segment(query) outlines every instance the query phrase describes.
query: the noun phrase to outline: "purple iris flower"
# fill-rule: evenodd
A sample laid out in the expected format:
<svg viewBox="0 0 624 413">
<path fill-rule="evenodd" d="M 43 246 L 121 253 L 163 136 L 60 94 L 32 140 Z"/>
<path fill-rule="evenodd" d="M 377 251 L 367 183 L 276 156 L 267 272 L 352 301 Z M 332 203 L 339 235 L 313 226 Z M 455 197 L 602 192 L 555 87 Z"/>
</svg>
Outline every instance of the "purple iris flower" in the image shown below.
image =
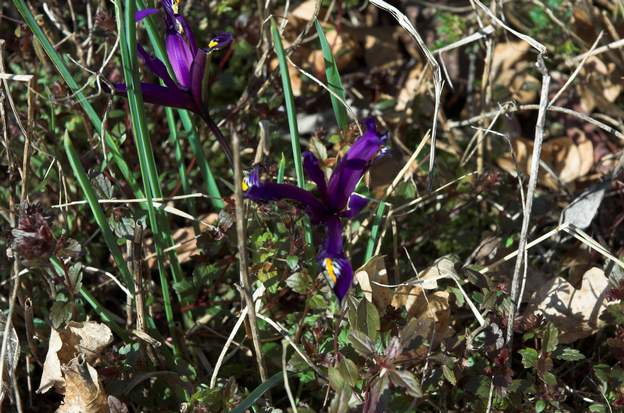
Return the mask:
<svg viewBox="0 0 624 413">
<path fill-rule="evenodd" d="M 180 0 L 162 0 L 164 21 L 166 26 L 165 43 L 167 55 L 176 79 L 171 78 L 165 64 L 160 60 L 148 52 L 138 43 L 137 48 L 138 56 L 147 67 L 151 71 L 163 81 L 164 85 L 153 83 L 140 83 L 144 101 L 149 103 L 190 110 L 200 115 L 215 135 L 224 149 L 228 158 L 232 160 L 230 147 L 215 123 L 210 116 L 206 104 L 204 81 L 208 56 L 214 51 L 225 48 L 232 42 L 232 35 L 228 33 L 221 33 L 209 40 L 207 49 L 198 47 L 193 34 L 185 18 L 177 12 Z M 137 12 L 135 18 L 137 22 L 160 11 L 155 8 L 149 8 Z M 114 84 L 117 93 L 125 94 L 127 90 L 126 84 Z"/>
<path fill-rule="evenodd" d="M 379 135 L 373 118 L 366 120 L 367 131 L 357 139 L 337 165 L 327 182 L 318 159 L 310 152 L 303 153 L 303 167 L 308 178 L 316 184 L 318 195 L 306 190 L 290 184 L 282 184 L 261 180 L 260 169 L 257 165 L 241 183 L 246 198 L 260 203 L 285 199 L 296 202 L 307 214 L 314 225 L 324 227 L 324 242 L 317 256 L 318 263 L 324 269 L 323 273 L 339 300 L 342 301 L 351 285 L 353 277 L 352 267 L 344 252 L 342 219 L 354 217 L 367 205 L 367 199 L 353 192 L 372 161 L 385 144 L 387 135 Z"/>
</svg>

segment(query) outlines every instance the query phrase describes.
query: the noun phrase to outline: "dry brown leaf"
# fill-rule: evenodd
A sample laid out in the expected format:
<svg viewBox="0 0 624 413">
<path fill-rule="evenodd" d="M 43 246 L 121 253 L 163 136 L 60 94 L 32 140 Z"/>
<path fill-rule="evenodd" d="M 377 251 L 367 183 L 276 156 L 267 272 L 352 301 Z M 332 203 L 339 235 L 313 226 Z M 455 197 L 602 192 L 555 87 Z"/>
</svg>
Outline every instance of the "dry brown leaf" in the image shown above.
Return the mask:
<svg viewBox="0 0 624 413">
<path fill-rule="evenodd" d="M 539 90 L 540 81 L 531 74 L 533 69 L 532 65 L 527 62 L 524 56 L 530 48 L 529 44 L 523 41 L 499 43 L 494 49 L 491 72 L 497 91 L 504 91 L 511 96 L 500 97 L 506 99 L 511 98 L 520 103 L 532 103 L 537 98 L 537 94 Z"/>
<path fill-rule="evenodd" d="M 357 43 L 351 34 L 347 31 L 341 31 L 340 34 L 334 29 L 326 27 L 324 29 L 327 40 L 332 50 L 338 69 L 342 74 L 353 61 L 360 49 Z M 325 63 L 321 48 L 319 48 L 311 51 L 308 55 L 308 63 L 313 67 L 315 75 L 324 81 Z"/>
<path fill-rule="evenodd" d="M 316 0 L 307 0 L 300 4 L 292 10 L 289 14 L 289 18 L 292 17 L 300 19 L 306 21 L 308 21 L 314 17 L 314 13 L 316 6 Z"/>
<path fill-rule="evenodd" d="M 109 409 L 108 398 L 99 380 L 97 372 L 94 368 L 81 357 L 76 357 L 63 367 L 63 373 L 65 380 L 65 394 L 63 404 L 58 408 L 57 413 L 108 413 Z"/>
<path fill-rule="evenodd" d="M 593 166 L 593 143 L 586 138 L 584 133 L 580 131 L 576 142 L 569 137 L 552 138 L 543 144 L 541 158 L 555 173 L 562 184 L 568 184 L 588 174 Z M 518 164 L 524 175 L 528 174 L 530 170 L 533 147 L 533 142 L 523 138 L 517 138 L 512 143 Z M 498 165 L 506 171 L 514 175 L 517 173 L 511 153 L 507 153 L 497 160 Z M 550 174 L 540 167 L 539 183 L 553 189 L 558 189 L 557 180 Z"/>
<path fill-rule="evenodd" d="M 622 110 L 613 104 L 622 91 L 621 70 L 613 63 L 605 64 L 598 56 L 593 56 L 587 60 L 581 72 L 584 81 L 577 84 L 577 88 L 581 99 L 581 112 L 591 113 L 598 107 L 610 115 L 621 115 Z"/>
<path fill-rule="evenodd" d="M 559 339 L 561 343 L 570 343 L 593 334 L 605 325 L 604 321 L 600 319 L 601 314 L 606 310 L 607 304 L 605 296 L 609 288 L 609 282 L 602 269 L 595 267 L 584 273 L 580 289 L 576 289 L 566 280 L 561 277 L 556 277 L 543 284 L 530 298 L 525 315 L 540 314 L 548 321 L 552 322 L 560 332 Z"/>
<path fill-rule="evenodd" d="M 109 327 L 104 324 L 91 321 L 85 322 L 72 322 L 68 323 L 67 327 L 61 330 L 51 330 L 48 350 L 44 364 L 39 388 L 37 392 L 44 393 L 54 386 L 61 392 L 65 385 L 65 379 L 63 375 L 62 366 L 68 365 L 70 362 L 81 354 L 87 362 L 93 362 L 107 346 L 111 344 L 113 340 L 113 336 Z"/>
<path fill-rule="evenodd" d="M 0 408 L 5 397 L 12 394 L 11 390 L 13 385 L 13 376 L 19 360 L 20 350 L 20 345 L 18 336 L 12 324 L 11 326 L 7 340 L 3 363 L 4 363 L 3 373 L 3 377 L 0 378 Z M 6 326 L 6 318 L 0 311 L 0 342 L 2 342 L 4 337 L 4 333 Z"/>
<path fill-rule="evenodd" d="M 388 284 L 388 276 L 384 260 L 384 256 L 375 256 L 368 261 L 365 265 L 356 270 L 355 277 L 360 287 L 364 293 L 364 297 L 370 302 L 374 303 L 381 315 L 385 313 L 387 307 L 390 303 L 392 296 L 392 291 L 390 288 L 381 286 L 374 283 Z"/>
</svg>

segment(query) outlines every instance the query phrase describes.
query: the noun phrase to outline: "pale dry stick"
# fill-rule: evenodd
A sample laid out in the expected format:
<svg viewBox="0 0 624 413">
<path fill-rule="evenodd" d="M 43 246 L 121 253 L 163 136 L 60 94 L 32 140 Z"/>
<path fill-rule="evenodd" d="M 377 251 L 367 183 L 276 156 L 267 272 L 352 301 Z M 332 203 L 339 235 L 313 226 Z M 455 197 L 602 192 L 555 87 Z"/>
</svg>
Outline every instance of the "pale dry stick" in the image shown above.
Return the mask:
<svg viewBox="0 0 624 413">
<path fill-rule="evenodd" d="M 289 384 L 287 369 L 287 353 L 288 343 L 285 339 L 282 342 L 282 368 L 284 385 L 293 413 L 298 413 L 295 400 L 293 396 L 292 391 Z"/>
<path fill-rule="evenodd" d="M 418 156 L 424 147 L 427 142 L 430 135 L 430 131 L 427 131 L 417 147 L 412 154 L 404 166 L 399 172 L 393 180 L 390 186 L 386 190 L 384 195 L 384 199 L 388 198 L 399 184 L 401 180 L 405 180 L 410 178 L 412 174 L 410 170 L 414 162 L 416 162 Z"/>
<path fill-rule="evenodd" d="M 585 232 L 578 228 L 570 224 L 564 230 L 592 249 L 599 253 L 605 257 L 611 260 L 623 269 L 624 269 L 624 263 L 613 255 L 609 251 L 596 241 L 592 238 Z"/>
<path fill-rule="evenodd" d="M 597 120 L 587 115 L 567 108 L 556 106 L 550 106 L 546 108 L 549 111 L 567 114 L 592 124 L 624 141 L 624 134 L 615 128 Z M 448 122 L 448 128 L 455 128 L 467 126 L 478 122 L 485 117 L 494 117 L 499 111 L 492 111 L 461 121 Z M 512 104 L 509 109 L 502 113 L 512 113 L 527 110 L 539 110 L 541 105 L 532 104 L 528 104 L 517 106 Z"/>
<path fill-rule="evenodd" d="M 162 202 L 170 201 L 183 200 L 191 198 L 198 198 L 211 199 L 215 198 L 202 193 L 190 193 L 192 194 L 179 195 L 170 197 L 154 198 L 153 197 L 153 201 Z M 99 199 L 98 202 L 100 204 L 105 204 L 112 203 L 110 204 L 123 203 L 142 203 L 147 202 L 147 198 L 128 198 L 126 199 Z M 52 208 L 62 208 L 71 206 L 84 205 L 88 203 L 84 199 L 79 201 L 74 201 L 66 203 L 63 203 L 52 205 Z"/>
<path fill-rule="evenodd" d="M 582 39 L 560 20 L 553 12 L 550 8 L 545 5 L 542 1 L 536 0 L 532 0 L 532 3 L 542 8 L 546 15 L 558 26 L 567 34 L 575 40 L 581 47 L 585 48 L 587 45 L 583 39 Z"/>
<path fill-rule="evenodd" d="M 379 248 L 380 242 L 383 238 L 387 229 L 388 220 L 391 216 L 392 212 L 392 204 L 387 201 L 387 199 L 410 169 L 427 142 L 430 132 L 429 130 L 421 140 L 415 151 L 412 154 L 405 165 L 393 180 L 390 186 L 386 190 L 383 200 L 391 208 L 386 218 L 382 232 L 378 240 L 377 251 Z M 371 221 L 368 218 L 362 222 L 358 231 L 355 235 L 351 243 L 352 244 L 356 244 L 360 237 Z"/>
<path fill-rule="evenodd" d="M 539 244 L 554 235 L 565 229 L 569 224 L 565 224 L 559 225 L 526 245 L 526 250 L 527 250 Z M 502 258 L 495 262 L 479 270 L 479 273 L 484 274 L 489 272 L 500 265 L 510 260 L 518 255 L 519 251 L 517 248 L 515 251 L 506 255 Z"/>
<path fill-rule="evenodd" d="M 404 14 L 395 7 L 383 0 L 369 0 L 372 4 L 390 13 L 397 21 L 416 41 L 428 62 L 432 67 L 435 99 L 431 140 L 429 164 L 428 177 L 428 189 L 431 190 L 433 180 L 435 161 L 435 154 L 437 131 L 437 123 L 439 115 L 440 102 L 443 85 L 441 70 L 440 66 L 433 55 L 426 46 L 422 38 L 410 21 Z"/>
<path fill-rule="evenodd" d="M 233 341 L 238 331 L 242 325 L 244 321 L 247 316 L 248 310 L 248 306 L 246 306 L 241 312 L 239 317 L 225 343 L 215 365 L 211 378 L 210 383 L 210 389 L 213 389 L 215 387 L 218 376 L 219 371 L 229 348 Z"/>
<path fill-rule="evenodd" d="M 586 62 L 590 56 L 591 52 L 595 50 L 605 31 L 601 31 L 590 49 L 588 54 L 585 54 L 585 57 L 581 61 L 565 83 L 550 101 L 548 106 L 552 106 L 563 93 L 575 79 Z"/>
<path fill-rule="evenodd" d="M 601 16 L 604 24 L 609 34 L 614 41 L 622 39 L 618 32 L 613 23 L 609 18 L 607 11 L 603 9 Z M 624 61 L 624 51 L 618 49 L 620 57 L 620 63 Z"/>
<path fill-rule="evenodd" d="M 353 120 L 354 120 L 360 134 L 363 135 L 363 131 L 358 121 L 357 115 L 354 109 L 341 97 L 324 84 L 324 83 L 311 74 L 306 71 L 300 67 L 291 60 L 289 56 L 287 56 L 288 62 L 301 73 L 317 84 L 328 92 L 339 101 L 345 108 Z"/>
<path fill-rule="evenodd" d="M 143 243 L 143 228 L 138 219 L 135 223 L 135 228 L 131 251 L 131 266 L 134 277 L 135 291 L 136 323 L 136 329 L 141 332 L 145 332 L 145 308 L 143 294 L 143 263 L 141 258 L 143 253 L 142 247 Z"/>
<path fill-rule="evenodd" d="M 474 133 L 468 144 L 464 153 L 460 161 L 460 165 L 465 166 L 472 157 L 477 150 L 480 143 L 483 138 L 484 140 L 484 133 L 479 131 L 491 130 L 499 119 L 500 115 L 506 112 L 506 107 L 512 104 L 510 101 L 500 106 L 495 116 L 491 120 L 489 125 L 485 128 L 481 127 L 477 128 L 477 132 Z M 483 118 L 484 122 L 487 118 Z"/>
<path fill-rule="evenodd" d="M 506 30 L 513 34 L 517 37 L 525 41 L 534 48 L 542 55 L 546 53 L 546 47 L 542 44 L 531 37 L 525 34 L 519 32 L 510 27 L 506 24 L 494 14 L 482 3 L 478 0 L 471 0 L 475 4 L 486 14 L 492 19 L 492 21 Z"/>
<path fill-rule="evenodd" d="M 242 179 L 242 175 L 240 155 L 240 142 L 238 134 L 232 126 L 231 131 L 232 150 L 234 161 L 234 188 L 237 242 L 239 258 L 239 263 L 240 279 L 243 291 L 242 290 L 244 300 L 249 308 L 248 313 L 249 326 L 261 380 L 263 383 L 267 381 L 267 375 L 260 343 L 256 316 L 249 277 L 246 244 L 247 237 L 246 236 L 244 204 L 241 185 Z"/>
<path fill-rule="evenodd" d="M 266 316 L 258 312 L 257 317 L 263 320 L 273 327 L 282 337 L 288 341 L 288 342 L 304 361 L 307 364 L 311 367 L 320 378 L 326 379 L 325 374 L 315 365 L 312 362 L 308 357 L 294 342 L 290 337 L 287 330 L 277 322 Z"/>
<path fill-rule="evenodd" d="M 540 107 L 536 123 L 533 153 L 529 179 L 526 199 L 523 210 L 524 214 L 521 228 L 519 246 L 518 250 L 521 252 L 517 257 L 510 289 L 511 293 L 512 309 L 509 311 L 506 338 L 507 343 L 511 348 L 514 322 L 517 308 L 522 299 L 519 295 L 519 288 L 521 283 L 520 272 L 525 254 L 529 225 L 533 203 L 534 195 L 538 178 L 539 164 L 536 160 L 540 160 L 544 132 L 544 128 L 548 103 L 548 96 L 550 81 L 550 76 L 545 66 L 542 54 L 539 54 L 537 62 L 537 68 L 542 74 L 542 85 L 540 97 Z"/>
<path fill-rule="evenodd" d="M 125 293 L 128 298 L 132 299 L 134 296 L 119 280 L 116 276 L 109 272 L 95 267 L 89 266 L 84 266 L 83 269 L 86 272 L 94 274 L 100 274 L 104 275 L 109 278 Z"/>
<path fill-rule="evenodd" d="M 604 53 L 608 51 L 615 50 L 619 48 L 624 47 L 624 39 L 621 39 L 610 43 L 604 46 L 597 48 L 591 52 L 585 53 L 574 58 L 573 61 L 579 61 L 588 57 L 592 57 Z"/>
<path fill-rule="evenodd" d="M 32 80 L 34 76 L 32 75 L 20 75 L 5 73 L 0 73 L 0 80 L 14 81 L 23 82 L 29 83 Z"/>
<path fill-rule="evenodd" d="M 432 52 L 434 54 L 440 54 L 461 47 L 490 36 L 494 32 L 494 28 L 492 25 L 488 25 L 473 33 L 457 41 L 450 44 L 437 49 Z"/>
</svg>

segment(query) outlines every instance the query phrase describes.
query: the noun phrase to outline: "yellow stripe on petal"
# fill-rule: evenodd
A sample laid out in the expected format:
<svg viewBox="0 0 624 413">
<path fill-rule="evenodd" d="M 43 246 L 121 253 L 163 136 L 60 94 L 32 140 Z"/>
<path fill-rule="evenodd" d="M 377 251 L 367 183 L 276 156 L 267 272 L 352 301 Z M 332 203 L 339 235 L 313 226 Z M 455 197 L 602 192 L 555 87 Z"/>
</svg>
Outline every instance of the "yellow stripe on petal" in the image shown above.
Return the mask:
<svg viewBox="0 0 624 413">
<path fill-rule="evenodd" d="M 332 258 L 327 258 L 324 260 L 324 264 L 326 268 L 327 275 L 332 283 L 333 283 L 332 287 L 336 284 L 337 278 L 334 270 Z"/>
<path fill-rule="evenodd" d="M 182 0 L 173 0 L 172 3 L 172 9 L 175 14 L 178 14 L 179 12 L 179 5 L 181 1 Z"/>
<path fill-rule="evenodd" d="M 211 40 L 209 43 L 209 48 L 213 48 L 217 46 L 220 43 L 214 40 Z"/>
<path fill-rule="evenodd" d="M 249 187 L 248 183 L 246 178 L 245 177 L 242 181 L 241 188 L 242 186 L 242 191 L 244 192 L 248 191 Z"/>
</svg>

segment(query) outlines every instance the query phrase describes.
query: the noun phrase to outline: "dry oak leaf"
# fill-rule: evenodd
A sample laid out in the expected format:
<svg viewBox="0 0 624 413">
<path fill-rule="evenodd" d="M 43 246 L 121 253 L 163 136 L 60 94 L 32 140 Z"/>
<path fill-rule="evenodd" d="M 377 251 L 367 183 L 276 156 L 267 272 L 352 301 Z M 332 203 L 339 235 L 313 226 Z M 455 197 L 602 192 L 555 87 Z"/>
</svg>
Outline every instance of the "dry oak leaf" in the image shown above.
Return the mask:
<svg viewBox="0 0 624 413">
<path fill-rule="evenodd" d="M 388 276 L 384 260 L 385 256 L 375 256 L 369 260 L 366 264 L 355 271 L 355 278 L 363 292 L 366 300 L 373 303 L 377 308 L 380 314 L 383 315 L 392 298 L 392 289 L 378 284 L 388 284 Z"/>
<path fill-rule="evenodd" d="M 544 316 L 545 320 L 553 323 L 560 332 L 559 341 L 564 344 L 573 342 L 579 339 L 587 337 L 596 332 L 606 324 L 600 317 L 607 307 L 606 294 L 610 288 L 608 280 L 601 268 L 593 267 L 583 275 L 580 289 L 576 289 L 566 280 L 561 277 L 556 277 L 546 282 L 530 297 L 528 306 L 525 311 L 525 317 L 532 314 Z"/>
<path fill-rule="evenodd" d="M 54 386 L 58 390 L 62 392 L 65 386 L 65 378 L 61 369 L 78 356 L 82 356 L 86 362 L 93 362 L 107 346 L 111 344 L 113 340 L 112 330 L 104 324 L 91 321 L 85 322 L 71 322 L 64 328 L 58 331 L 52 328 L 50 336 L 46 358 L 44 364 L 38 393 L 44 393 Z"/>
<path fill-rule="evenodd" d="M 565 185 L 573 182 L 577 179 L 588 174 L 593 166 L 593 143 L 586 138 L 584 134 L 580 134 L 576 142 L 568 137 L 562 137 L 551 139 L 543 144 L 542 149 L 541 159 L 558 178 L 540 167 L 539 180 L 540 184 L 553 189 L 558 189 L 558 181 Z M 522 138 L 514 139 L 512 144 L 518 165 L 524 175 L 528 175 L 531 167 L 533 145 L 533 141 Z M 515 164 L 511 153 L 507 153 L 497 160 L 499 167 L 513 175 L 517 173 Z"/>
<path fill-rule="evenodd" d="M 63 402 L 57 410 L 57 413 L 109 413 L 109 408 L 108 398 L 99 380 L 97 372 L 91 365 L 84 360 L 84 357 L 76 357 L 63 367 L 63 374 L 65 378 L 65 394 Z"/>
</svg>

